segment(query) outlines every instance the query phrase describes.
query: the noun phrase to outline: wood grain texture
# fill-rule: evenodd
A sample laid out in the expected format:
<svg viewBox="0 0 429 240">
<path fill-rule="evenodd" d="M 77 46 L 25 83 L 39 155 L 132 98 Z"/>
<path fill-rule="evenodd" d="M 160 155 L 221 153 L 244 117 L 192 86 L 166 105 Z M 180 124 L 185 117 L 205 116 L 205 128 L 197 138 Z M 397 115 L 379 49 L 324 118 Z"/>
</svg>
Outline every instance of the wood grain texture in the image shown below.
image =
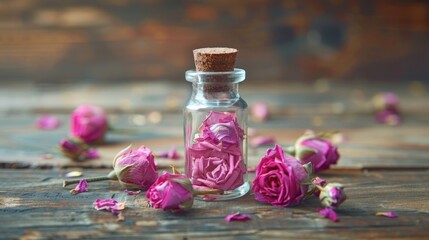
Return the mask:
<svg viewBox="0 0 429 240">
<path fill-rule="evenodd" d="M 429 225 L 429 189 L 426 184 L 429 180 L 429 171 L 414 171 L 390 172 L 380 171 L 354 172 L 330 171 L 320 175 L 326 179 L 344 183 L 349 198 L 338 211 L 341 221 L 336 224 L 320 217 L 316 211 L 319 206 L 317 199 L 312 198 L 297 206 L 286 208 L 279 208 L 256 202 L 252 193 L 235 201 L 215 202 L 196 201 L 194 207 L 185 213 L 175 214 L 148 208 L 144 194 L 133 196 L 126 195 L 118 183 L 114 182 L 89 183 L 89 192 L 73 195 L 68 192 L 69 188 L 61 188 L 61 170 L 0 170 L 0 228 L 3 238 L 15 238 L 33 236 L 41 238 L 105 238 L 112 239 L 124 237 L 152 239 L 157 238 L 193 239 L 200 238 L 253 239 L 288 237 L 293 238 L 311 237 L 317 239 L 330 239 L 334 236 L 340 239 L 348 239 L 352 236 L 360 238 L 422 238 L 428 235 L 426 230 Z M 96 211 L 92 204 L 96 198 L 111 198 L 121 201 L 126 201 L 125 222 L 116 222 L 116 218 L 110 212 Z M 236 222 L 228 223 L 223 220 L 226 215 L 237 211 L 252 215 L 252 220 L 245 222 Z M 400 217 L 392 219 L 374 216 L 377 211 L 396 211 Z M 85 177 L 107 174 L 106 170 L 84 170 Z"/>
</svg>

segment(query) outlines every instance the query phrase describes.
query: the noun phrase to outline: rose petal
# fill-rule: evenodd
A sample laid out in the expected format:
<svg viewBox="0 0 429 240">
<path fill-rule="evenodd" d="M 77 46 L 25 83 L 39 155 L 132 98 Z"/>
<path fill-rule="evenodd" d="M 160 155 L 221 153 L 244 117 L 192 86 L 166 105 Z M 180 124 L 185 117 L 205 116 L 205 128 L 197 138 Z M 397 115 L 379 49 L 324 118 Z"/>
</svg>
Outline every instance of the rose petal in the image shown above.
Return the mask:
<svg viewBox="0 0 429 240">
<path fill-rule="evenodd" d="M 227 222 L 236 221 L 243 221 L 250 220 L 251 218 L 251 216 L 246 214 L 241 214 L 238 212 L 236 213 L 231 214 L 227 216 L 226 216 L 224 220 Z"/>
<path fill-rule="evenodd" d="M 390 218 L 394 218 L 398 217 L 397 213 L 396 213 L 392 211 L 387 211 L 389 212 L 378 212 L 377 211 L 376 216 L 382 216 Z"/>
<path fill-rule="evenodd" d="M 276 141 L 274 137 L 260 136 L 259 136 L 251 139 L 250 144 L 254 147 L 258 147 L 267 145 L 271 145 L 275 143 Z"/>
<path fill-rule="evenodd" d="M 100 154 L 99 154 L 97 149 L 95 148 L 91 148 L 87 150 L 84 154 L 85 159 L 96 159 L 100 158 Z"/>
<path fill-rule="evenodd" d="M 336 213 L 333 209 L 329 208 L 318 209 L 320 215 L 324 216 L 325 218 L 329 218 L 330 220 L 334 222 L 338 222 L 340 220 Z"/>
<path fill-rule="evenodd" d="M 52 130 L 57 128 L 61 125 L 61 121 L 57 117 L 50 115 L 42 115 L 36 120 L 36 124 L 37 128 L 44 130 Z"/>
<path fill-rule="evenodd" d="M 97 200 L 93 203 L 96 210 L 105 210 L 109 211 L 113 214 L 117 216 L 121 213 L 120 211 L 124 209 L 125 209 L 125 203 L 120 203 L 113 199 L 104 199 L 106 200 L 100 199 L 95 199 Z"/>
<path fill-rule="evenodd" d="M 141 193 L 141 190 L 132 191 L 132 190 L 125 189 L 124 192 L 128 194 L 129 195 L 137 195 Z"/>
<path fill-rule="evenodd" d="M 81 179 L 75 188 L 70 191 L 72 194 L 76 195 L 76 194 L 88 191 L 87 189 L 88 185 L 88 184 L 85 178 Z"/>
<path fill-rule="evenodd" d="M 157 157 L 162 158 L 164 158 L 176 160 L 181 158 L 181 156 L 177 151 L 176 147 L 172 147 L 170 150 L 158 153 L 157 156 Z"/>
<path fill-rule="evenodd" d="M 256 102 L 251 108 L 251 113 L 253 118 L 257 121 L 263 122 L 268 120 L 270 114 L 269 109 L 266 103 L 262 102 Z"/>
</svg>

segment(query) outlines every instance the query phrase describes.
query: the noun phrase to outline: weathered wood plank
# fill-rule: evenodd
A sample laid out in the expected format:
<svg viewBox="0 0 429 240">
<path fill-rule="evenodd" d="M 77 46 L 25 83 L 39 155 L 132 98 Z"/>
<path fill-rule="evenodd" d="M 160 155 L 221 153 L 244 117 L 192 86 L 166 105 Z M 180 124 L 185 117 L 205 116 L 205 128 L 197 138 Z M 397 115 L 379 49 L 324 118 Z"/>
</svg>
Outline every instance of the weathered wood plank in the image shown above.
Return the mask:
<svg viewBox="0 0 429 240">
<path fill-rule="evenodd" d="M 429 193 L 427 183 L 429 179 L 428 171 L 396 172 L 374 171 L 362 172 L 356 171 L 348 172 L 332 170 L 320 175 L 328 180 L 342 182 L 346 187 L 348 199 L 338 212 L 342 220 L 338 223 L 333 223 L 320 217 L 315 210 L 319 207 L 317 199 L 312 198 L 297 206 L 283 209 L 256 202 L 251 193 L 238 200 L 222 202 L 206 202 L 196 201 L 194 207 L 186 213 L 174 214 L 147 208 L 145 195 L 127 196 L 116 182 L 108 182 L 90 183 L 88 192 L 72 196 L 67 190 L 61 187 L 61 170 L 8 170 L 2 169 L 0 173 L 0 229 L 5 238 L 17 238 L 25 235 L 46 238 L 117 238 L 122 237 L 167 238 L 214 238 L 219 237 L 245 239 L 296 237 L 308 237 L 321 239 L 336 238 L 344 239 L 351 236 L 366 238 L 378 237 L 383 238 L 401 237 L 412 238 L 422 238 L 426 236 L 426 230 L 429 226 Z M 92 202 L 97 198 L 110 198 L 126 201 L 127 209 L 123 212 L 126 218 L 125 222 L 116 223 L 116 218 L 108 212 L 100 212 L 93 209 Z M 237 222 L 227 223 L 222 220 L 226 215 L 237 211 L 252 215 L 253 219 L 244 223 Z M 396 211 L 400 216 L 394 219 L 375 217 L 376 211 Z M 84 170 L 85 177 L 105 174 L 106 170 Z"/>
</svg>

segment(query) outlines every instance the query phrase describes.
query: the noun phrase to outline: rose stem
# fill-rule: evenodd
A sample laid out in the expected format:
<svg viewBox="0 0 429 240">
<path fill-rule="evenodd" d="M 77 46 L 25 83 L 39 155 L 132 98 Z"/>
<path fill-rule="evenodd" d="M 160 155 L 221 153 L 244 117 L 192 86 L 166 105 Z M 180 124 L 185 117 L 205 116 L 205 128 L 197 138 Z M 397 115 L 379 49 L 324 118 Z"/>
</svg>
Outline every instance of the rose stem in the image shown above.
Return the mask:
<svg viewBox="0 0 429 240">
<path fill-rule="evenodd" d="M 99 176 L 101 177 L 86 178 L 86 181 L 89 182 L 103 181 L 108 180 L 115 180 L 111 177 L 107 176 Z M 63 183 L 63 187 L 65 187 L 69 185 L 79 183 L 80 181 L 80 179 L 76 180 L 64 180 Z"/>
<path fill-rule="evenodd" d="M 199 190 L 195 190 L 194 188 L 193 193 L 194 196 L 200 195 L 217 194 L 223 194 L 224 192 L 224 191 L 219 189 L 215 189 Z"/>
</svg>

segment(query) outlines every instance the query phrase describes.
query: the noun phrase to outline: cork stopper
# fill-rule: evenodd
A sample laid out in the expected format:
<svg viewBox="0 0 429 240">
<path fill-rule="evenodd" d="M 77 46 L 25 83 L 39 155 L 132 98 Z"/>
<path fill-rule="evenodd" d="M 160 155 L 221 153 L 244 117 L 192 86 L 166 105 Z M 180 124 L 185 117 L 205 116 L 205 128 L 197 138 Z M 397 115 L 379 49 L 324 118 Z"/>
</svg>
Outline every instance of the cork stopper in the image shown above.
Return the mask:
<svg viewBox="0 0 429 240">
<path fill-rule="evenodd" d="M 233 48 L 219 47 L 211 47 L 207 48 L 201 48 L 193 50 L 194 60 L 197 71 L 210 72 L 218 72 L 233 71 L 235 63 L 238 50 Z"/>
</svg>

